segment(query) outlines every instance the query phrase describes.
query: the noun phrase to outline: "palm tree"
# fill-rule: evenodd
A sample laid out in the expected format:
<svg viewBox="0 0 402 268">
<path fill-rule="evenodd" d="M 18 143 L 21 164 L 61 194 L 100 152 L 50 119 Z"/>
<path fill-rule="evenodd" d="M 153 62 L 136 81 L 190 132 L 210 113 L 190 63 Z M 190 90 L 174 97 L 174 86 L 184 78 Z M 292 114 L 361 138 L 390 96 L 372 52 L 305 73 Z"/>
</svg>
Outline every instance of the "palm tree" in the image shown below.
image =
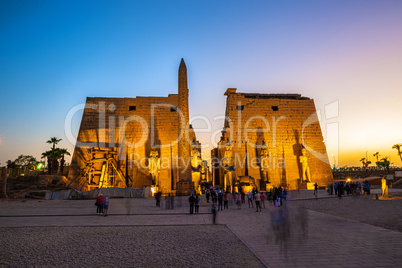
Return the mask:
<svg viewBox="0 0 402 268">
<path fill-rule="evenodd" d="M 382 166 L 386 168 L 388 173 L 389 173 L 390 160 L 389 162 L 388 157 L 385 157 L 381 159 L 382 163 L 381 161 Z"/>
<path fill-rule="evenodd" d="M 57 154 L 61 157 L 60 164 L 60 172 L 62 176 L 63 174 L 63 170 L 65 161 L 64 158 L 65 155 L 70 155 L 68 156 L 72 155 L 68 152 L 68 150 L 63 148 L 61 149 L 57 148 L 56 151 L 57 149 Z"/>
<path fill-rule="evenodd" d="M 367 158 L 361 158 L 360 161 L 361 161 L 363 165 L 363 169 L 365 167 L 366 159 Z"/>
<path fill-rule="evenodd" d="M 53 149 L 48 151 L 47 151 L 43 153 L 42 152 L 42 157 L 40 158 L 47 158 L 48 166 L 48 173 L 51 174 L 52 170 L 52 163 L 53 153 Z"/>
<path fill-rule="evenodd" d="M 61 155 L 59 151 L 61 149 L 57 148 L 54 149 L 54 151 L 52 147 L 51 150 L 42 153 L 42 158 L 46 157 L 48 161 L 48 170 L 49 174 L 56 174 L 59 166 L 58 159 L 61 158 Z"/>
<path fill-rule="evenodd" d="M 396 149 L 398 152 L 397 151 L 399 158 L 400 156 L 401 162 L 402 160 L 402 153 L 401 148 L 402 150 L 402 144 L 396 144 L 392 146 L 392 149 Z"/>
<path fill-rule="evenodd" d="M 375 156 L 377 160 L 376 163 L 378 167 L 378 157 L 380 156 L 379 153 L 380 152 L 376 152 L 373 154 L 374 158 Z"/>
<path fill-rule="evenodd" d="M 50 140 L 49 140 L 45 143 L 53 144 L 52 150 L 54 153 L 55 147 L 55 145 L 61 141 L 63 139 L 59 139 L 56 137 L 51 137 Z"/>
</svg>

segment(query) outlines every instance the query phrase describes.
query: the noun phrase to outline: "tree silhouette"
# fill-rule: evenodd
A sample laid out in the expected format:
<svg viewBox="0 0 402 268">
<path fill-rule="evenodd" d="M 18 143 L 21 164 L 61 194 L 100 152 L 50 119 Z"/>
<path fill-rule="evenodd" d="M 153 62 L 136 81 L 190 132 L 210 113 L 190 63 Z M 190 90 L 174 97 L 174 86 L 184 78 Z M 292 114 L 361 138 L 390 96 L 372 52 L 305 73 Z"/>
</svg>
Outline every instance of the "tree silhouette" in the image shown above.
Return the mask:
<svg viewBox="0 0 402 268">
<path fill-rule="evenodd" d="M 397 153 L 401 160 L 402 162 L 402 153 L 401 148 L 402 150 L 402 144 L 396 144 L 392 146 L 392 149 L 396 149 L 397 151 Z"/>
<path fill-rule="evenodd" d="M 379 163 L 382 167 L 386 168 L 387 172 L 389 173 L 390 160 L 389 162 L 388 157 L 383 157 L 385 158 L 382 158 L 380 163 Z"/>
<path fill-rule="evenodd" d="M 63 139 L 59 139 L 56 137 L 51 137 L 50 140 L 49 140 L 45 143 L 53 144 L 52 151 L 56 150 L 55 149 L 55 145 L 61 141 Z"/>
<path fill-rule="evenodd" d="M 360 161 L 362 162 L 363 168 L 365 167 L 366 159 L 367 158 L 361 158 Z"/>
<path fill-rule="evenodd" d="M 376 157 L 377 162 L 376 160 L 377 167 L 379 164 L 377 163 L 379 163 L 378 159 L 380 155 L 379 152 L 376 152 L 372 155 L 375 157 Z"/>
</svg>

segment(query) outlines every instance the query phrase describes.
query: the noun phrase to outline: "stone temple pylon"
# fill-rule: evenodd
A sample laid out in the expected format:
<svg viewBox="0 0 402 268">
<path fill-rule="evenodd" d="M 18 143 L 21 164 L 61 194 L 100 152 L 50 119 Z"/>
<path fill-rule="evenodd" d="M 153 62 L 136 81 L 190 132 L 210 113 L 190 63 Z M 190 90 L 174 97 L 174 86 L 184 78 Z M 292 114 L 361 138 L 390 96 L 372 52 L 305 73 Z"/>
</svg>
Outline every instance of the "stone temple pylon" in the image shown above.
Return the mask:
<svg viewBox="0 0 402 268">
<path fill-rule="evenodd" d="M 181 137 L 178 144 L 179 170 L 179 176 L 178 181 L 189 180 L 191 181 L 191 167 L 190 163 L 191 155 L 191 147 L 189 135 L 189 106 L 188 101 L 189 91 L 187 81 L 187 70 L 186 65 L 183 59 L 181 59 L 178 74 L 178 100 L 179 122 L 179 137 Z"/>
</svg>

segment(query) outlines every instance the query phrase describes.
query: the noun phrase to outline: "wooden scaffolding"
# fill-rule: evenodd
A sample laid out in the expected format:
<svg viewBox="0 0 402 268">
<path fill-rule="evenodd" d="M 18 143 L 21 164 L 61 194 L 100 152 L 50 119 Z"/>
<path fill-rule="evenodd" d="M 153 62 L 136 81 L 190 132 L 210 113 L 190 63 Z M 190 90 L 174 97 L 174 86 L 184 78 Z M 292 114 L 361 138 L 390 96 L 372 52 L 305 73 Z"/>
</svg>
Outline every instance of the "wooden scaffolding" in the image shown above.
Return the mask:
<svg viewBox="0 0 402 268">
<path fill-rule="evenodd" d="M 90 151 L 90 160 L 87 161 L 84 169 L 83 170 L 82 176 L 86 182 L 88 190 L 100 188 L 104 188 L 117 187 L 123 188 L 127 187 L 125 178 L 122 173 L 118 167 L 116 159 L 117 155 L 117 152 L 110 149 L 98 149 L 92 148 Z"/>
</svg>

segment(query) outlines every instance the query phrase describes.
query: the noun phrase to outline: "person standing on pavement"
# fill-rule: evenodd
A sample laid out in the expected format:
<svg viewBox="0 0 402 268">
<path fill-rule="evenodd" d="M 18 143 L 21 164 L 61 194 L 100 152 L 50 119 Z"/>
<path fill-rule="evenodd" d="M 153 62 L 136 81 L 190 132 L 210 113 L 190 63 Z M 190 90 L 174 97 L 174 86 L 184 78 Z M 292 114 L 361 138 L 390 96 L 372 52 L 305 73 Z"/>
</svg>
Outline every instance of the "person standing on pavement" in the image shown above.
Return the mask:
<svg viewBox="0 0 402 268">
<path fill-rule="evenodd" d="M 314 188 L 314 194 L 317 198 L 318 190 L 318 185 L 315 181 Z"/>
<path fill-rule="evenodd" d="M 213 197 L 211 206 L 211 210 L 213 217 L 213 224 L 216 224 L 217 212 L 217 200 L 218 199 L 214 198 Z"/>
<path fill-rule="evenodd" d="M 273 201 L 272 190 L 271 188 L 268 194 L 268 200 L 269 204 L 272 204 Z"/>
<path fill-rule="evenodd" d="M 341 199 L 343 194 L 343 184 L 344 183 L 340 182 L 339 181 L 337 189 L 338 191 L 338 195 L 339 199 Z"/>
<path fill-rule="evenodd" d="M 223 198 L 224 198 L 222 190 L 219 190 L 218 195 L 218 211 L 221 210 L 222 212 L 223 208 Z"/>
<path fill-rule="evenodd" d="M 256 190 L 255 193 L 254 197 L 256 205 L 256 210 L 257 208 L 256 212 L 260 211 L 261 213 L 261 204 L 260 206 L 261 197 L 260 192 L 259 194 L 258 190 Z"/>
<path fill-rule="evenodd" d="M 224 200 L 224 209 L 228 209 L 228 200 L 229 200 L 227 192 L 225 192 L 223 202 Z"/>
<path fill-rule="evenodd" d="M 199 212 L 199 203 L 200 199 L 198 194 L 196 194 L 195 201 L 194 200 L 195 210 L 195 214 L 198 214 Z"/>
<path fill-rule="evenodd" d="M 191 194 L 189 198 L 190 212 L 190 214 L 193 214 L 194 210 L 194 208 L 195 198 L 193 194 Z"/>
<path fill-rule="evenodd" d="M 276 188 L 273 190 L 273 200 L 272 198 L 273 202 L 273 205 L 276 206 L 277 204 L 277 200 L 278 198 Z"/>
<path fill-rule="evenodd" d="M 156 206 L 156 207 L 160 207 L 161 193 L 162 192 L 157 192 L 156 194 L 155 192 Z"/>
<path fill-rule="evenodd" d="M 242 201 L 241 199 L 241 195 L 238 191 L 236 194 L 236 202 L 238 209 L 241 209 L 241 205 Z"/>
<path fill-rule="evenodd" d="M 103 202 L 104 202 L 103 198 L 103 194 L 101 193 L 100 193 L 97 198 L 96 201 L 97 210 L 97 214 L 103 214 Z"/>
<path fill-rule="evenodd" d="M 248 204 L 250 209 L 250 205 L 251 203 L 251 207 L 254 208 L 253 201 L 252 197 L 253 199 L 253 193 L 254 192 L 250 191 L 247 196 L 248 198 Z"/>
<path fill-rule="evenodd" d="M 265 192 L 261 192 L 260 199 L 261 197 L 261 206 L 264 207 L 265 210 L 265 201 L 266 197 L 264 193 Z"/>
<path fill-rule="evenodd" d="M 109 197 L 107 194 L 104 198 L 103 205 L 103 214 L 104 218 L 106 216 L 108 216 L 109 201 Z"/>
</svg>

